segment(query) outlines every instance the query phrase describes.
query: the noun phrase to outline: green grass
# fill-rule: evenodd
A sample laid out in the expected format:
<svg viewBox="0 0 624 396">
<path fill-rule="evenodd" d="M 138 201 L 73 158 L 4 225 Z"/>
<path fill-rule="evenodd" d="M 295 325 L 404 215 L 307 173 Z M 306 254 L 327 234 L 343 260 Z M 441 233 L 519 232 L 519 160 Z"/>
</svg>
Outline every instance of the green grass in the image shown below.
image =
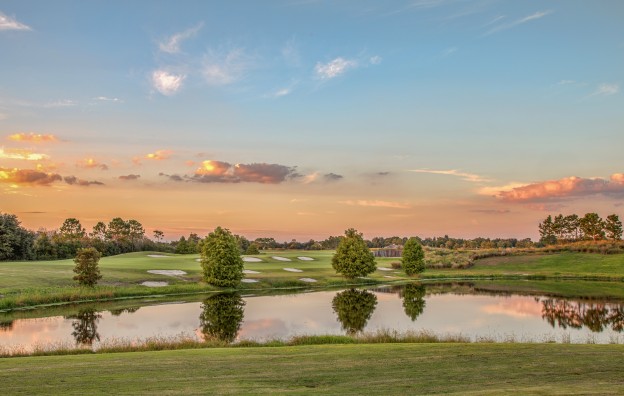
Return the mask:
<svg viewBox="0 0 624 396">
<path fill-rule="evenodd" d="M 592 394 L 624 394 L 624 384 L 621 373 L 621 359 L 624 353 L 624 345 L 496 344 L 345 344 L 250 348 L 224 348 L 88 355 L 11 358 L 0 359 L 0 380 L 4 394 L 109 394 L 113 390 L 119 394 L 358 394 L 422 394 L 427 393 L 450 394 L 542 394 L 555 395 Z"/>
<path fill-rule="evenodd" d="M 408 281 L 415 279 L 518 279 L 523 278 L 546 279 L 572 279 L 624 281 L 624 255 L 606 255 L 583 253 L 563 253 L 547 255 L 534 254 L 491 257 L 476 261 L 470 268 L 458 269 L 454 268 L 428 269 L 418 278 L 408 278 L 402 270 L 391 268 L 398 258 L 377 258 L 377 264 L 379 269 L 365 279 L 348 280 L 336 274 L 331 265 L 332 251 L 268 251 L 254 257 L 262 258 L 262 262 L 245 264 L 245 268 L 259 272 L 245 277 L 257 279 L 259 283 L 242 283 L 238 289 L 255 291 L 285 288 L 320 288 Z M 170 254 L 157 258 L 148 256 L 154 252 L 139 252 L 104 258 L 99 262 L 103 278 L 96 288 L 78 288 L 72 278 L 73 260 L 20 262 L 0 262 L 0 310 L 39 305 L 115 299 L 159 295 L 182 295 L 213 292 L 220 289 L 201 282 L 201 268 L 197 260 L 199 255 L 180 255 Z M 187 275 L 173 276 L 151 274 L 147 270 L 184 270 Z M 162 288 L 149 288 L 139 284 L 145 281 L 165 281 L 170 285 Z M 460 252 L 440 256 L 440 252 L 431 250 L 427 253 L 432 260 L 437 256 L 449 258 L 468 253 Z M 300 278 L 315 278 L 317 283 L 305 283 Z M 283 268 L 301 269 L 301 273 L 286 272 Z M 289 262 L 275 260 L 273 256 L 291 258 Z M 312 257 L 313 261 L 299 261 L 298 256 Z"/>
</svg>

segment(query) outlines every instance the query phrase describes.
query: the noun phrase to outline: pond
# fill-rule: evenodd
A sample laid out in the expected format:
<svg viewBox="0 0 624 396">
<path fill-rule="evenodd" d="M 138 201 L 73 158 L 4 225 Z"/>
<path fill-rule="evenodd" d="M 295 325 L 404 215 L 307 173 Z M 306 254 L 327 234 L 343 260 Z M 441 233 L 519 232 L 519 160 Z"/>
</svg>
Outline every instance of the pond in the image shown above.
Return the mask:
<svg viewBox="0 0 624 396">
<path fill-rule="evenodd" d="M 99 345 L 117 340 L 139 340 L 151 337 L 191 336 L 199 340 L 215 337 L 230 342 L 246 339 L 261 341 L 273 339 L 287 339 L 299 335 L 338 334 L 354 334 L 387 329 L 401 332 L 426 330 L 438 335 L 462 335 L 474 341 L 559 342 L 593 342 L 597 343 L 624 342 L 624 300 L 576 299 L 499 292 L 476 287 L 470 283 L 382 286 L 368 289 L 304 292 L 286 295 L 251 295 L 225 294 L 197 296 L 181 301 L 166 301 L 150 300 L 111 304 L 82 305 L 42 310 L 20 311 L 0 314 L 0 345 L 4 350 L 18 347 L 29 351 L 36 345 L 67 344 Z"/>
</svg>

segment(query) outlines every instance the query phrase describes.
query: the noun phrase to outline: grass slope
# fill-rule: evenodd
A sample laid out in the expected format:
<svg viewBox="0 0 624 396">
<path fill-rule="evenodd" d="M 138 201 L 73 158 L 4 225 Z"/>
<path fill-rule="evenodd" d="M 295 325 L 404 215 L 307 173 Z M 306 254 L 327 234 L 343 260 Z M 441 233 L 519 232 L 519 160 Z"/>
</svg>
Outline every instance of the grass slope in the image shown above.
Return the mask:
<svg viewBox="0 0 624 396">
<path fill-rule="evenodd" d="M 592 394 L 624 394 L 624 382 L 621 375 L 621 358 L 624 353 L 623 345 L 488 344 L 375 344 L 371 345 L 323 345 L 307 346 L 188 350 L 88 355 L 11 358 L 0 359 L 0 380 L 4 394 L 111 394 L 198 394 L 408 394 L 438 393 L 443 394 L 540 394 L 557 395 Z"/>
</svg>

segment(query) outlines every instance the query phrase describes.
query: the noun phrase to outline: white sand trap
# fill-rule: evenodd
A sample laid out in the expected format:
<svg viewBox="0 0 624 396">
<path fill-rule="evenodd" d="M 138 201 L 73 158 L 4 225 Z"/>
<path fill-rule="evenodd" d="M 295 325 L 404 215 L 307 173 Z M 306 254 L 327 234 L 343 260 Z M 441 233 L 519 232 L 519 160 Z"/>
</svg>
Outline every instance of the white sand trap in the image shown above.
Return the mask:
<svg viewBox="0 0 624 396">
<path fill-rule="evenodd" d="M 194 259 L 196 260 L 194 261 L 201 262 L 201 258 L 196 258 L 198 259 Z"/>
<path fill-rule="evenodd" d="M 398 277 L 394 276 L 387 275 L 383 277 L 386 278 L 390 278 L 394 279 Z"/>
<path fill-rule="evenodd" d="M 241 259 L 245 262 L 261 262 L 264 261 L 260 259 L 255 257 L 244 257 Z"/>
<path fill-rule="evenodd" d="M 314 258 L 302 256 L 300 256 L 298 257 L 296 258 L 302 261 L 314 261 Z"/>
<path fill-rule="evenodd" d="M 247 270 L 243 270 L 243 273 L 246 274 L 257 274 L 261 273 L 259 271 L 249 270 L 245 269 Z"/>
<path fill-rule="evenodd" d="M 257 283 L 260 281 L 256 279 L 247 278 L 240 280 L 244 283 Z"/>
<path fill-rule="evenodd" d="M 166 255 L 154 254 L 150 254 L 148 255 L 147 256 L 147 257 L 156 258 L 163 258 L 170 257 Z"/>
<path fill-rule="evenodd" d="M 290 272 L 298 272 L 296 273 L 304 272 L 302 270 L 293 268 L 283 268 L 283 270 Z"/>
<path fill-rule="evenodd" d="M 317 282 L 317 280 L 312 278 L 301 278 L 298 280 L 308 283 L 313 283 Z"/>
<path fill-rule="evenodd" d="M 289 261 L 287 262 L 293 261 L 289 258 L 288 258 L 277 256 L 273 256 L 270 258 L 272 258 L 279 261 Z"/>
<path fill-rule="evenodd" d="M 177 276 L 184 275 L 188 274 L 184 271 L 178 270 L 149 270 L 146 272 L 153 274 L 163 275 L 170 276 Z"/>
<path fill-rule="evenodd" d="M 393 271 L 393 269 L 389 268 L 381 267 L 376 268 L 381 271 Z"/>
<path fill-rule="evenodd" d="M 168 286 L 168 282 L 150 281 L 144 281 L 146 282 L 142 282 L 141 285 L 149 287 L 161 287 Z"/>
</svg>

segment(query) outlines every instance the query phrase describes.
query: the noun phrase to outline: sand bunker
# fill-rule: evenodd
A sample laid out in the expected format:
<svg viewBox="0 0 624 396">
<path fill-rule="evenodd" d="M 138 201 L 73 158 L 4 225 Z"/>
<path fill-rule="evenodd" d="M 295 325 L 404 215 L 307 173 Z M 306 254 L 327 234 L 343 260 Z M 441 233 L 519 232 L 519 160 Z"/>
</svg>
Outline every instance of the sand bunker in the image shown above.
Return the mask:
<svg viewBox="0 0 624 396">
<path fill-rule="evenodd" d="M 148 255 L 147 256 L 147 257 L 156 258 L 163 258 L 170 257 L 166 255 L 154 254 L 150 254 Z"/>
<path fill-rule="evenodd" d="M 272 258 L 279 261 L 293 261 L 289 258 L 288 258 L 277 256 L 273 256 L 270 258 Z"/>
<path fill-rule="evenodd" d="M 168 286 L 168 282 L 150 281 L 144 281 L 146 282 L 142 282 L 141 285 L 149 287 L 161 287 Z"/>
<path fill-rule="evenodd" d="M 317 280 L 312 278 L 301 278 L 298 280 L 309 283 L 313 283 L 317 282 Z"/>
<path fill-rule="evenodd" d="M 184 275 L 188 274 L 184 271 L 178 270 L 149 270 L 146 272 L 153 274 L 171 276 L 177 276 Z"/>
<path fill-rule="evenodd" d="M 247 278 L 245 279 L 240 280 L 244 283 L 258 283 L 259 281 L 260 280 Z"/>
<path fill-rule="evenodd" d="M 376 268 L 381 271 L 393 271 L 393 269 L 389 268 L 381 267 Z"/>
<path fill-rule="evenodd" d="M 314 259 L 310 257 L 300 256 L 296 258 L 302 261 L 314 261 Z"/>
<path fill-rule="evenodd" d="M 394 279 L 398 277 L 394 276 L 387 275 L 383 277 L 386 278 L 390 278 Z"/>
<path fill-rule="evenodd" d="M 246 269 L 246 270 L 241 271 L 245 274 L 257 274 L 261 273 L 259 271 L 249 270 Z"/>
<path fill-rule="evenodd" d="M 296 272 L 298 273 L 303 272 L 303 271 L 299 269 L 289 268 L 283 268 L 283 270 L 290 272 Z"/>
<path fill-rule="evenodd" d="M 255 257 L 244 257 L 241 259 L 245 262 L 261 262 L 264 261 L 260 259 Z"/>
</svg>

